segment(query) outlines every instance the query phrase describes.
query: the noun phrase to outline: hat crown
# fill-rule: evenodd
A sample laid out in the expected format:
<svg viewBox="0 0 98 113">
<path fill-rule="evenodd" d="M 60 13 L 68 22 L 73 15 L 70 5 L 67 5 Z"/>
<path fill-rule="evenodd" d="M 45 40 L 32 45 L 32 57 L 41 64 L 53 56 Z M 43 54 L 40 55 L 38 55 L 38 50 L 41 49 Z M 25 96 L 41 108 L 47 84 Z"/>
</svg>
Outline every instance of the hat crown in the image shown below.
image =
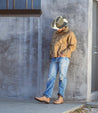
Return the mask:
<svg viewBox="0 0 98 113">
<path fill-rule="evenodd" d="M 56 18 L 56 26 L 59 27 L 63 25 L 64 23 L 63 17 L 60 16 Z"/>
</svg>

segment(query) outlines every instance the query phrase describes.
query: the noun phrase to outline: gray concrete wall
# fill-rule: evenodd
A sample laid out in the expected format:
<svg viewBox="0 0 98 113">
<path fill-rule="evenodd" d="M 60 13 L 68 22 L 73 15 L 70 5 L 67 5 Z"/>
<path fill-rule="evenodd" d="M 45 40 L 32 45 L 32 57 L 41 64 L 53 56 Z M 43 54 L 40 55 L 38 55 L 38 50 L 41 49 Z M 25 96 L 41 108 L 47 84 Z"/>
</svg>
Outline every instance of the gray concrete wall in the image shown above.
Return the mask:
<svg viewBox="0 0 98 113">
<path fill-rule="evenodd" d="M 88 27 L 87 22 L 88 24 L 88 1 L 82 0 L 65 0 L 53 0 L 45 1 L 47 0 L 42 0 L 41 3 L 42 9 L 42 13 L 41 17 L 24 17 L 26 18 L 20 17 L 0 17 L 0 24 L 1 28 L 0 33 L 0 97 L 5 97 L 26 98 L 31 98 L 35 96 L 41 96 L 46 87 L 46 85 L 48 74 L 50 61 L 49 57 L 50 41 L 51 43 L 52 34 L 53 30 L 51 29 L 50 25 L 52 21 L 56 16 L 61 15 L 67 17 L 69 20 L 69 26 L 71 30 L 75 32 L 77 39 L 78 43 L 77 44 L 77 49 L 72 55 L 68 72 L 67 77 L 68 75 L 68 82 L 67 87 L 65 93 L 65 99 L 85 99 L 87 94 L 87 57 Z M 57 80 L 54 89 L 52 98 L 57 96 L 58 86 L 58 78 Z"/>
<path fill-rule="evenodd" d="M 41 68 L 41 50 L 40 52 L 41 46 L 41 35 L 40 26 L 40 19 L 35 17 L 33 19 L 32 17 L 28 18 L 8 17 L 1 17 L 0 20 L 0 24 L 1 28 L 0 33 L 0 94 L 1 98 L 3 96 L 19 98 L 26 98 L 34 96 L 37 94 L 39 94 L 39 87 L 40 83 L 39 83 Z M 38 59 L 39 57 L 39 61 Z"/>
</svg>

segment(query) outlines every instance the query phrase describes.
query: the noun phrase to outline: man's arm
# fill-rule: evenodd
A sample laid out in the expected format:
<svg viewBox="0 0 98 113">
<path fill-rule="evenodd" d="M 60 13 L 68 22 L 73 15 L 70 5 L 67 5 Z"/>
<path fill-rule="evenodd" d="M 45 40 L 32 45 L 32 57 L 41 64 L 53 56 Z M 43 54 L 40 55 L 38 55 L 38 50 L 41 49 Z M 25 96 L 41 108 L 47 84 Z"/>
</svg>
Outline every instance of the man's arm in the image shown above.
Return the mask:
<svg viewBox="0 0 98 113">
<path fill-rule="evenodd" d="M 55 32 L 54 30 L 52 37 L 50 45 L 50 57 L 52 57 L 52 48 L 53 44 L 52 46 L 53 42 L 53 38 L 55 34 Z"/>
</svg>

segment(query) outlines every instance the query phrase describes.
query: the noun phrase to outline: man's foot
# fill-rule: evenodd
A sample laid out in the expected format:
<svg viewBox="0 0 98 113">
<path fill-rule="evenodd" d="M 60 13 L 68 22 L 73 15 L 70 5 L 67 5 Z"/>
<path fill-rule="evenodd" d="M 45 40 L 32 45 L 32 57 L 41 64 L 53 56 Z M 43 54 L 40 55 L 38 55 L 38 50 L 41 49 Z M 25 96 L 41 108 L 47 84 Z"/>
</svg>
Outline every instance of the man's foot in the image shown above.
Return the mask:
<svg viewBox="0 0 98 113">
<path fill-rule="evenodd" d="M 59 96 L 57 100 L 52 103 L 56 104 L 60 104 L 64 103 L 63 97 L 59 95 Z"/>
<path fill-rule="evenodd" d="M 35 97 L 36 100 L 42 102 L 49 103 L 50 102 L 50 98 L 46 97 L 47 96 L 43 96 L 41 97 Z"/>
</svg>

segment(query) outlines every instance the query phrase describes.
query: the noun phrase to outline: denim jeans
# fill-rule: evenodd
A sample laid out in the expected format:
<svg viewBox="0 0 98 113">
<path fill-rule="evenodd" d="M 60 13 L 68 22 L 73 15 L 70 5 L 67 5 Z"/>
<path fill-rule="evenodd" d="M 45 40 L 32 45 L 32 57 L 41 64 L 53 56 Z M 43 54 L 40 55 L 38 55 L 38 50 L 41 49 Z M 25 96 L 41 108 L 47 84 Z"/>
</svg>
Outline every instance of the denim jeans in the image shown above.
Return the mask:
<svg viewBox="0 0 98 113">
<path fill-rule="evenodd" d="M 64 96 L 64 95 L 67 83 L 67 72 L 70 61 L 71 60 L 67 57 L 55 57 L 57 58 L 52 58 L 50 63 L 50 67 L 48 77 L 47 86 L 45 92 L 42 94 L 49 98 L 51 98 L 55 82 L 58 71 L 59 73 L 59 89 L 58 94 L 62 96 L 63 98 Z"/>
</svg>

